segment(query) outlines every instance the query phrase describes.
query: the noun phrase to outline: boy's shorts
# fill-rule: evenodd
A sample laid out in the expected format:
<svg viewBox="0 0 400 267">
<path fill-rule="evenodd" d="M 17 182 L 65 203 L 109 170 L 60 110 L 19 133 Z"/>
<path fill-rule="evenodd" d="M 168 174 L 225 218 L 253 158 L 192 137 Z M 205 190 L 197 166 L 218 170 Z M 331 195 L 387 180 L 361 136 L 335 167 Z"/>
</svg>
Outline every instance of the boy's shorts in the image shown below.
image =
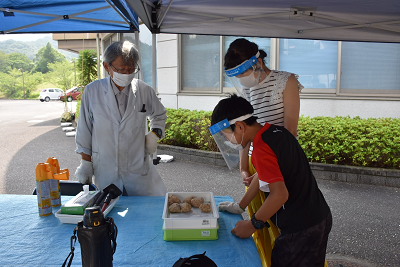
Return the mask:
<svg viewBox="0 0 400 267">
<path fill-rule="evenodd" d="M 275 245 L 272 251 L 271 260 L 271 267 L 297 266 L 298 267 L 324 267 L 328 236 L 332 227 L 332 216 L 330 212 L 326 219 L 314 226 L 302 231 L 290 234 L 280 235 L 275 241 Z"/>
</svg>

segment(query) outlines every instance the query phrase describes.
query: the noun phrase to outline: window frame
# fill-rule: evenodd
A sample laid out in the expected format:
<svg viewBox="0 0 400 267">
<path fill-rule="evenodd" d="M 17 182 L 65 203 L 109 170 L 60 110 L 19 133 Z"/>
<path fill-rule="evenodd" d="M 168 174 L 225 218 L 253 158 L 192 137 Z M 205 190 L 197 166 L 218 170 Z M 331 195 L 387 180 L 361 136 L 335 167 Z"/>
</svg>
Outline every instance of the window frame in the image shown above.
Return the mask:
<svg viewBox="0 0 400 267">
<path fill-rule="evenodd" d="M 336 78 L 336 88 L 303 88 L 300 95 L 301 98 L 321 98 L 344 99 L 363 99 L 400 100 L 400 86 L 398 90 L 368 89 L 345 89 L 341 88 L 342 66 L 342 55 L 343 41 L 337 41 L 337 55 Z M 182 70 L 183 63 L 182 50 L 182 34 L 178 34 L 177 41 L 178 39 L 178 64 L 177 68 L 178 72 L 178 86 L 177 95 L 191 95 L 214 96 L 226 95 L 228 93 L 237 93 L 236 89 L 233 87 L 224 87 L 224 73 L 223 69 L 224 47 L 224 40 L 225 36 L 219 36 L 220 48 L 220 56 L 219 87 L 219 91 L 184 90 L 182 90 L 183 79 Z M 270 38 L 270 42 L 271 44 L 269 53 L 271 70 L 279 70 L 280 38 Z"/>
</svg>

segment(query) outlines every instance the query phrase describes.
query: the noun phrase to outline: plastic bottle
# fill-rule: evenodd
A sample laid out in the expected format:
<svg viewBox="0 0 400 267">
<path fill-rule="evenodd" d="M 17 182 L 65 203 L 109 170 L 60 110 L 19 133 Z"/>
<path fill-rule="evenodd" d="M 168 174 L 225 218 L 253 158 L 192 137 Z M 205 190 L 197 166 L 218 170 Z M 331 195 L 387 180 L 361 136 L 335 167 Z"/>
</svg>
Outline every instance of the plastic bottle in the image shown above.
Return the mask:
<svg viewBox="0 0 400 267">
<path fill-rule="evenodd" d="M 36 188 L 38 204 L 39 216 L 47 216 L 52 214 L 52 209 L 50 193 L 50 181 L 53 176 L 51 167 L 49 163 L 38 163 L 35 169 Z"/>
<path fill-rule="evenodd" d="M 52 207 L 56 207 L 61 206 L 61 193 L 59 180 L 68 180 L 69 178 L 69 173 L 68 169 L 66 169 L 60 170 L 58 159 L 54 157 L 49 157 L 46 162 L 50 164 L 52 172 L 52 179 L 50 179 L 50 191 L 51 201 Z"/>
</svg>

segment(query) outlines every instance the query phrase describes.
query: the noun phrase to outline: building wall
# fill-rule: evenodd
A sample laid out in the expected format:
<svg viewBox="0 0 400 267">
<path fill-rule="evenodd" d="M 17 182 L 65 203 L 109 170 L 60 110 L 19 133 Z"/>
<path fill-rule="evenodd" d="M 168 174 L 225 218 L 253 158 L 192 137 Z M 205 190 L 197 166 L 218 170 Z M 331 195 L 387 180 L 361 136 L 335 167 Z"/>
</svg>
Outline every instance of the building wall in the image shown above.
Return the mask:
<svg viewBox="0 0 400 267">
<path fill-rule="evenodd" d="M 226 96 L 219 94 L 215 95 L 187 94 L 179 92 L 180 84 L 180 68 L 179 44 L 178 35 L 174 34 L 159 34 L 157 37 L 157 75 L 158 85 L 157 90 L 162 103 L 166 108 L 180 108 L 194 110 L 212 110 L 219 101 Z M 387 99 L 383 100 L 363 99 L 350 99 L 342 98 L 338 99 L 313 97 L 311 98 L 305 94 L 301 94 L 300 114 L 313 117 L 316 116 L 348 116 L 353 117 L 358 116 L 362 118 L 370 118 L 387 117 L 400 118 L 400 102 Z"/>
</svg>

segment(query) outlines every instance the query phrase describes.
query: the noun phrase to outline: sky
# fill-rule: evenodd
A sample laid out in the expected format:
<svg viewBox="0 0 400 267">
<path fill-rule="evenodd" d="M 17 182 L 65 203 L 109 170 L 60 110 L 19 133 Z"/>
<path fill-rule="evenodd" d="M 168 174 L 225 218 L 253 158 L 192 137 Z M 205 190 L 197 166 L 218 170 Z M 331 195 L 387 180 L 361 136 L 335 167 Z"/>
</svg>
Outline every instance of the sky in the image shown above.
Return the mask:
<svg viewBox="0 0 400 267">
<path fill-rule="evenodd" d="M 53 34 L 3 34 L 5 35 L 0 35 L 0 41 L 3 41 L 11 39 L 13 40 L 20 41 L 34 41 L 41 38 L 48 36 L 50 36 Z"/>
</svg>

